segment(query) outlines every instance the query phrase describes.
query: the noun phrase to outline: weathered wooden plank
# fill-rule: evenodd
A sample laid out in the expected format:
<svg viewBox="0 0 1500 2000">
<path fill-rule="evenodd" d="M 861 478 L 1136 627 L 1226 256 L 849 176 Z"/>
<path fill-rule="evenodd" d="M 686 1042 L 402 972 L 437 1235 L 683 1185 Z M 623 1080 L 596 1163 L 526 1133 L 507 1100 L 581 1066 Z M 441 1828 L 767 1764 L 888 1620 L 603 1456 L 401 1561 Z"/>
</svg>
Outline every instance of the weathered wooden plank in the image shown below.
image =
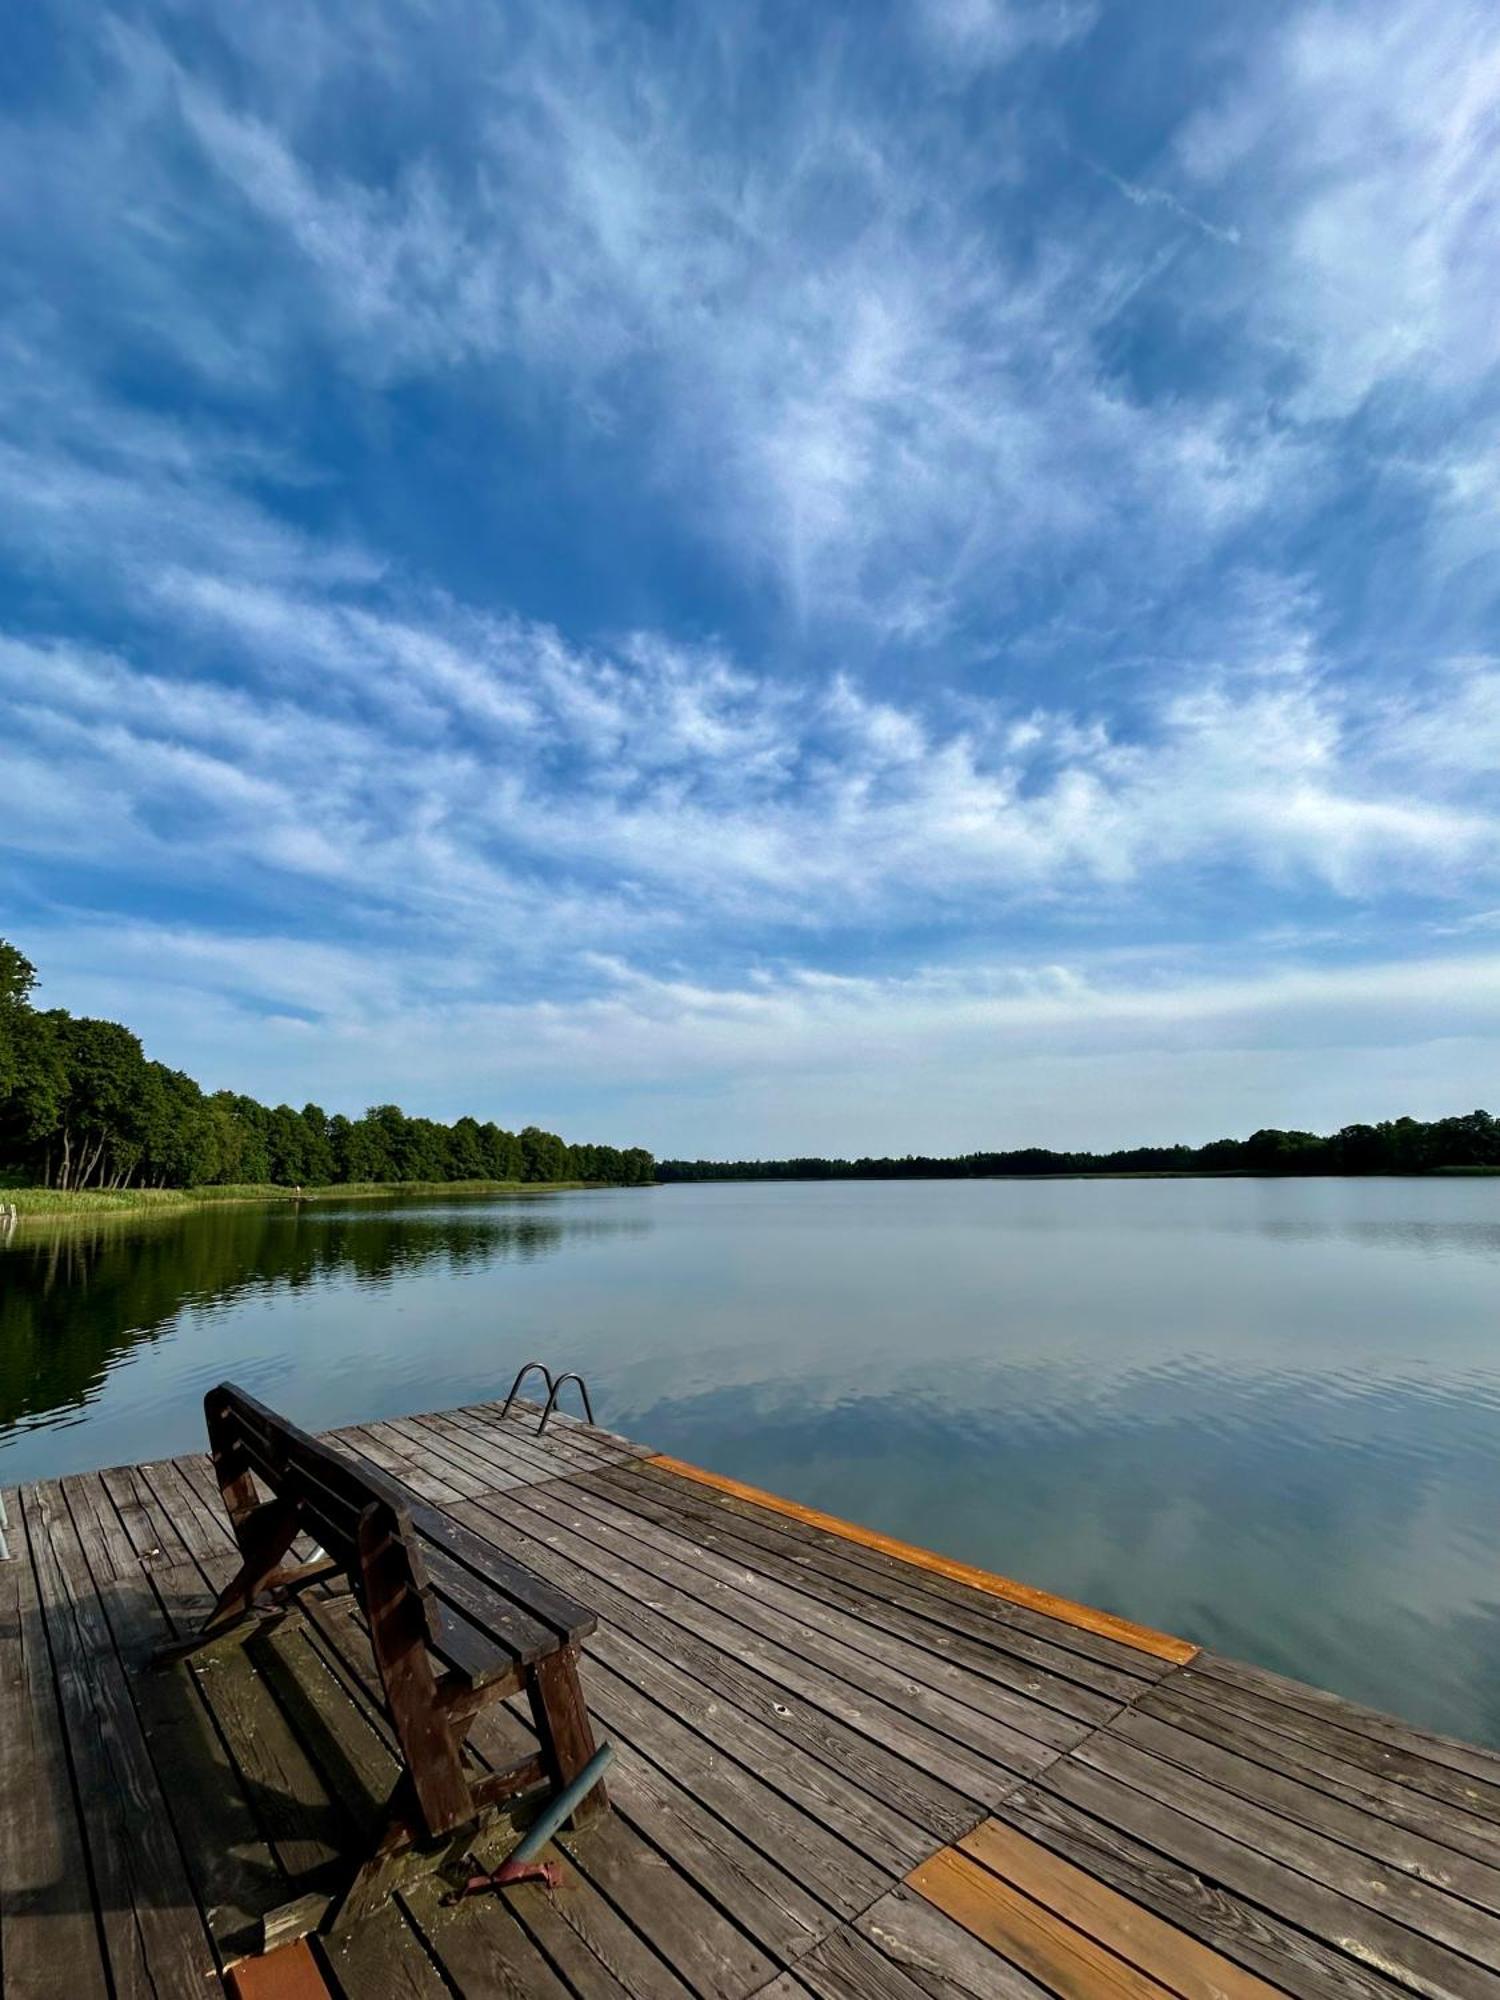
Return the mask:
<svg viewBox="0 0 1500 2000">
<path fill-rule="evenodd" d="M 676 1567 L 651 1550 L 636 1550 L 638 1562 L 572 1529 L 566 1509 L 560 1517 L 532 1508 L 540 1489 L 506 1496 L 506 1519 L 537 1542 L 559 1550 L 572 1564 L 570 1587 L 583 1588 L 582 1576 L 603 1576 L 650 1608 L 666 1615 L 728 1656 L 756 1667 L 779 1686 L 821 1708 L 977 1804 L 986 1805 L 1010 1788 L 1014 1773 L 910 1716 L 899 1697 L 895 1703 L 805 1657 L 802 1650 L 762 1635 L 767 1622 L 741 1600 L 736 1607 L 756 1619 L 755 1625 L 730 1616 L 721 1605 L 737 1601 L 720 1587 L 682 1589 L 673 1580 Z"/>
<path fill-rule="evenodd" d="M 943 1664 L 934 1671 L 948 1675 L 953 1686 L 992 1682 L 1006 1691 L 1008 1714 L 1029 1714 L 1036 1705 L 1096 1728 L 1117 1713 L 1121 1703 L 1060 1675 L 1022 1663 L 986 1642 L 976 1642 L 941 1625 L 881 1604 L 867 1593 L 748 1534 L 725 1529 L 721 1522 L 656 1500 L 636 1473 L 609 1472 L 581 1477 L 575 1491 L 596 1492 L 616 1506 L 657 1525 L 669 1527 L 702 1548 L 810 1599 L 830 1621 L 829 1628 L 849 1632 L 867 1630 L 885 1635 L 890 1647 L 882 1656 L 910 1656 L 915 1674 L 924 1674 L 928 1655 L 937 1655 Z M 1010 1706 L 1018 1698 L 1025 1709 Z M 1130 1692 L 1147 1684 L 1136 1682 Z"/>
<path fill-rule="evenodd" d="M 1108 1665 L 1022 1630 L 1010 1614 L 973 1613 L 952 1597 L 939 1597 L 908 1582 L 888 1564 L 881 1572 L 854 1561 L 828 1537 L 818 1546 L 795 1536 L 782 1516 L 758 1515 L 748 1506 L 638 1465 L 612 1468 L 598 1476 L 603 1489 L 627 1507 L 636 1493 L 648 1493 L 664 1502 L 706 1545 L 737 1550 L 757 1567 L 770 1565 L 773 1573 L 843 1609 L 849 1609 L 929 1649 L 941 1651 L 987 1677 L 996 1678 L 1091 1721 L 1102 1721 L 1116 1706 L 1136 1699 L 1153 1681 Z"/>
<path fill-rule="evenodd" d="M 1212 1679 L 1220 1679 L 1286 1706 L 1329 1718 L 1342 1727 L 1371 1737 L 1376 1741 L 1428 1761 L 1447 1765 L 1493 1788 L 1500 1788 L 1500 1752 L 1446 1735 L 1428 1731 L 1325 1690 L 1289 1678 L 1263 1668 L 1205 1652 L 1195 1663 L 1199 1672 Z"/>
<path fill-rule="evenodd" d="M 560 1591 L 516 1560 L 515 1556 L 492 1537 L 477 1536 L 454 1509 L 438 1510 L 416 1501 L 409 1510 L 410 1518 L 423 1538 L 471 1572 L 480 1583 L 495 1586 L 524 1608 L 529 1616 L 567 1641 L 576 1642 L 588 1636 L 596 1622 L 596 1613 L 574 1595 Z"/>
<path fill-rule="evenodd" d="M 23 1506 L 70 1755 L 85 1813 L 85 1839 L 97 1892 L 111 1975 L 116 1991 L 188 1996 L 202 1994 L 217 1977 L 217 1959 L 174 1833 L 169 1808 L 148 1751 L 124 1672 L 59 1485 L 46 1482 L 26 1490 Z"/>
<path fill-rule="evenodd" d="M 448 1449 L 456 1445 L 493 1465 L 506 1465 L 529 1484 L 551 1484 L 642 1462 L 630 1455 L 581 1449 L 552 1432 L 540 1440 L 512 1421 L 503 1425 L 487 1422 L 466 1409 L 429 1414 L 421 1420 L 422 1426 Z"/>
<path fill-rule="evenodd" d="M 1108 1781 L 1097 1780 L 1092 1811 L 1032 1786 L 1003 1803 L 995 1815 L 1234 1961 L 1267 1977 L 1277 1987 L 1304 2000 L 1385 2000 L 1409 1990 L 1367 1964 L 1349 1956 L 1229 1889 L 1171 1853 L 1178 1831 L 1169 1815 L 1133 1807 L 1144 1837 L 1124 1829 Z"/>
<path fill-rule="evenodd" d="M 1500 1964 L 1500 1923 L 1491 1915 L 1309 1827 L 1203 1777 L 1185 1765 L 1147 1751 L 1121 1736 L 1100 1734 L 1081 1749 L 1078 1761 L 1102 1772 L 1238 1841 L 1264 1859 L 1283 1864 L 1377 1912 L 1399 1910 L 1402 1922 L 1416 1932 L 1485 1961 Z M 1489 1990 L 1500 1996 L 1499 1976 Z"/>
<path fill-rule="evenodd" d="M 662 1663 L 672 1662 L 704 1689 L 708 1698 L 760 1718 L 763 1728 L 783 1740 L 793 1753 L 846 1776 L 923 1831 L 947 1839 L 974 1823 L 976 1809 L 965 1794 L 950 1787 L 877 1736 L 866 1735 L 745 1658 L 738 1646 L 729 1651 L 678 1622 L 647 1598 L 662 1596 L 653 1579 L 641 1575 L 639 1585 L 621 1584 L 596 1571 L 587 1576 L 587 1593 L 599 1609 L 603 1626 L 589 1647 L 606 1646 L 610 1634 L 628 1634 Z M 575 1589 L 581 1587 L 579 1567 L 545 1543 L 522 1534 L 511 1517 L 503 1526 L 509 1542 L 531 1567 L 548 1572 Z M 492 1517 L 476 1511 L 473 1521 L 498 1528 Z"/>
<path fill-rule="evenodd" d="M 221 1503 L 212 1508 L 187 1477 L 190 1460 L 148 1462 L 139 1468 L 146 1486 L 158 1497 L 162 1508 L 189 1553 L 198 1560 L 211 1560 L 239 1553 Z"/>
<path fill-rule="evenodd" d="M 595 1822 L 579 1835 L 564 1835 L 561 1842 L 580 1871 L 622 1914 L 695 1992 L 704 1995 L 744 1995 L 766 1982 L 778 1968 L 778 1964 L 688 1878 L 663 1851 L 645 1840 L 618 1810 Z M 610 1780 L 618 1798 L 618 1778 Z"/>
<path fill-rule="evenodd" d="M 323 1882 L 358 1835 L 358 1825 L 341 1802 L 335 1799 L 272 1693 L 250 1650 L 232 1643 L 162 1671 L 191 1676 L 210 1711 L 249 1798 L 261 1833 L 294 1892 Z M 203 1600 L 196 1596 L 197 1568 L 183 1577 L 173 1571 L 153 1573 L 153 1579 L 178 1627 L 178 1636 L 188 1636 L 198 1625 Z"/>
<path fill-rule="evenodd" d="M 65 1481 L 65 1494 L 90 1566 L 163 1791 L 170 1803 L 181 1849 L 220 1958 L 228 1959 L 250 1948 L 264 1913 L 286 1899 L 286 1880 L 258 1830 L 255 1817 L 222 1740 L 190 1674 L 152 1672 L 148 1663 L 154 1650 L 173 1630 L 139 1563 L 135 1549 L 98 1474 Z"/>
<path fill-rule="evenodd" d="M 633 1745 L 617 1737 L 610 1779 L 612 1818 L 624 1819 L 670 1862 L 677 1874 L 701 1894 L 706 1909 L 724 1911 L 734 1927 L 755 1943 L 770 1963 L 795 1956 L 833 1927 L 836 1920 L 787 1870 L 777 1865 L 757 1842 L 722 1820 Z M 592 1871 L 591 1827 L 575 1838 L 572 1849 L 580 1865 Z"/>
<path fill-rule="evenodd" d="M 484 1490 L 477 1482 L 446 1477 L 423 1465 L 405 1440 L 392 1435 L 386 1424 L 350 1428 L 340 1434 L 340 1442 L 347 1445 L 350 1451 L 406 1486 L 419 1497 L 434 1504 L 445 1505 Z"/>
<path fill-rule="evenodd" d="M 402 1898 L 407 1912 L 457 1993 L 479 2000 L 479 1995 L 496 2000 L 576 2000 L 501 1898 L 471 1899 L 447 1910 L 441 1906 L 437 1885 L 427 1880 Z"/>
<path fill-rule="evenodd" d="M 1380 1775 L 1304 1740 L 1268 1726 L 1263 1710 L 1253 1723 L 1242 1714 L 1173 1681 L 1151 1691 L 1138 1705 L 1139 1711 L 1190 1731 L 1319 1790 L 1367 1814 L 1433 1840 L 1492 1866 L 1500 1866 L 1500 1826 L 1471 1814 L 1450 1802 L 1437 1800 L 1396 1779 Z"/>
<path fill-rule="evenodd" d="M 858 1918 L 855 1928 L 936 2000 L 991 2000 L 1042 2000 L 1047 1991 L 1019 1966 L 1000 1954 L 917 1892 L 903 1884 Z M 1100 2000 L 1109 1989 L 1100 1987 Z"/>
<path fill-rule="evenodd" d="M 426 1437 L 432 1450 L 441 1450 L 449 1462 L 485 1480 L 493 1491 L 570 1479 L 582 1469 L 597 1469 L 604 1461 L 591 1457 L 580 1460 L 576 1453 L 560 1448 L 549 1439 L 538 1441 L 526 1435 L 514 1421 L 500 1427 L 457 1412 L 428 1413 L 411 1420 L 415 1430 Z"/>
<path fill-rule="evenodd" d="M 413 1420 L 414 1427 L 423 1433 L 433 1454 L 482 1480 L 491 1492 L 571 1480 L 582 1470 L 599 1470 L 600 1461 L 590 1460 L 581 1464 L 573 1454 L 545 1448 L 536 1449 L 511 1434 L 512 1426 L 498 1429 L 471 1422 L 458 1413 L 432 1414 Z"/>
<path fill-rule="evenodd" d="M 321 1584 L 302 1594 L 299 1608 L 307 1623 L 307 1636 L 334 1677 L 395 1762 L 399 1757 L 399 1745 L 384 1704 L 383 1690 L 367 1624 L 352 1593 L 332 1590 Z"/>
<path fill-rule="evenodd" d="M 426 1467 L 457 1489 L 456 1497 L 469 1498 L 496 1490 L 494 1471 L 477 1455 L 460 1448 L 438 1453 L 433 1432 L 416 1418 L 391 1419 L 382 1429 L 394 1452 L 404 1449 L 410 1461 Z"/>
<path fill-rule="evenodd" d="M 534 1884 L 519 1884 L 505 1893 L 516 1915 L 582 2000 L 614 2000 L 617 1995 L 651 1995 L 653 2000 L 688 2000 L 690 1990 L 664 1960 L 565 1857 L 560 1861 L 561 1879 L 553 1892 Z"/>
<path fill-rule="evenodd" d="M 654 1448 L 629 1438 L 602 1425 L 590 1424 L 566 1410 L 557 1409 L 539 1443 L 546 1444 L 556 1438 L 575 1440 L 602 1456 L 650 1457 L 655 1455 Z M 510 1418 L 502 1418 L 503 1402 L 495 1401 L 462 1407 L 462 1414 L 529 1437 L 535 1436 L 534 1425 L 542 1416 L 542 1404 L 519 1398 Z"/>
<path fill-rule="evenodd" d="M 899 1886 L 880 1899 L 852 1925 L 843 1928 L 796 1963 L 795 1976 L 821 2000 L 1045 2000 L 1043 1990 L 919 1896 Z"/>
<path fill-rule="evenodd" d="M 929 1831 L 893 1809 L 881 1794 L 855 1782 L 844 1771 L 834 1770 L 770 1729 L 745 1707 L 711 1691 L 673 1661 L 663 1659 L 627 1633 L 605 1626 L 590 1644 L 589 1657 L 606 1665 L 691 1727 L 710 1744 L 743 1763 L 887 1873 L 902 1873 L 933 1846 Z"/>
<path fill-rule="evenodd" d="M 1137 1681 L 1161 1679 L 1177 1671 L 1177 1665 L 963 1582 L 909 1563 L 902 1558 L 743 1497 L 685 1479 L 656 1458 L 639 1462 L 633 1470 L 642 1483 L 656 1483 L 673 1495 L 691 1494 L 701 1503 L 765 1525 L 775 1523 L 785 1535 L 823 1558 L 833 1556 L 854 1566 L 868 1578 L 867 1588 L 875 1596 L 916 1592 L 943 1607 L 960 1607 L 982 1626 L 1028 1634 L 1067 1654 L 1107 1665 Z"/>
<path fill-rule="evenodd" d="M 1277 1846 L 1337 1880 L 1330 1882 L 1300 1871 L 1299 1862 L 1268 1854 L 1225 1829 L 1234 1820 L 1256 1839 L 1227 1795 L 1219 1793 L 1208 1809 L 1224 1817 L 1205 1820 L 1082 1759 L 1071 1759 L 1046 1774 L 1045 1788 L 1126 1830 L 1226 1888 L 1434 2000 L 1497 2000 L 1500 1977 L 1436 1940 L 1390 1918 L 1377 1907 L 1376 1866 L 1312 1838 L 1310 1848 L 1295 1839 L 1295 1828 L 1275 1836 Z M 1136 1776 L 1152 1784 L 1155 1773 L 1121 1754 Z M 1407 1882 L 1399 1904 L 1404 1913 L 1420 1885 Z"/>
<path fill-rule="evenodd" d="M 250 1658 L 278 1699 L 331 1798 L 336 1799 L 359 1832 L 361 1844 L 376 1833 L 401 1766 L 388 1741 L 311 1642 L 307 1620 L 299 1614 L 269 1628 L 252 1642 Z"/>
<path fill-rule="evenodd" d="M 651 1525 L 588 1493 L 556 1494 L 529 1488 L 517 1502 L 599 1542 L 631 1551 L 639 1564 L 688 1584 L 694 1595 L 752 1626 L 773 1627 L 804 1660 L 899 1706 L 910 1719 L 1003 1768 L 1027 1776 L 1087 1734 L 1087 1726 L 967 1676 L 932 1656 L 923 1660 L 921 1678 L 913 1671 L 909 1650 L 872 1628 L 846 1621 L 811 1600 L 696 1547 L 689 1538 Z"/>
<path fill-rule="evenodd" d="M 1110 1737 L 1173 1763 L 1255 1805 L 1415 1876 L 1428 1885 L 1464 1898 L 1492 1913 L 1500 1912 L 1500 1871 L 1378 1816 L 1368 1805 L 1350 1806 L 1309 1785 L 1151 1714 L 1122 1716 Z M 1493 1924 L 1493 1947 L 1500 1958 L 1500 1920 Z M 1414 1910 L 1408 1920 L 1420 1924 L 1419 1904 L 1402 1906 Z"/>
<path fill-rule="evenodd" d="M 19 1493 L 7 1494 L 9 1559 L 0 1563 L 0 1983 L 9 2000 L 48 2000 L 61 1989 L 73 2000 L 104 2000 L 109 1988 L 71 1779 L 65 1737 L 31 1552 L 29 1523 Z"/>
<path fill-rule="evenodd" d="M 399 1903 L 394 1900 L 335 1937 L 317 1937 L 311 1946 L 330 1988 L 343 2000 L 452 2000 L 452 1989 L 438 1971 Z"/>
<path fill-rule="evenodd" d="M 999 1820 L 988 1820 L 958 1843 L 960 1851 L 1043 1907 L 1186 2000 L 1275 2000 L 1277 1990 L 1128 1898 Z"/>
<path fill-rule="evenodd" d="M 1376 1774 L 1396 1779 L 1411 1788 L 1491 1823 L 1500 1822 L 1500 1788 L 1392 1741 L 1387 1742 L 1341 1720 L 1337 1704 L 1324 1710 L 1303 1704 L 1289 1705 L 1222 1675 L 1204 1675 L 1190 1668 L 1172 1685 L 1221 1706 L 1253 1723 L 1339 1756 Z"/>
<path fill-rule="evenodd" d="M 255 1666 L 239 1646 L 227 1646 L 169 1671 L 191 1676 L 222 1737 L 250 1802 L 263 1837 L 292 1890 L 324 1881 L 357 1831 L 347 1812 L 334 1801 Z M 185 1564 L 147 1570 L 175 1637 L 184 1638 L 196 1630 L 213 1598 L 238 1565 L 238 1553 L 227 1530 L 184 1476 L 183 1462 L 161 1461 L 143 1468 L 136 1490 L 146 1528 L 166 1553 L 173 1532 L 185 1535 L 196 1552 Z"/>
<path fill-rule="evenodd" d="M 808 1658 L 822 1658 L 847 1677 L 866 1675 L 957 1739 L 985 1749 L 995 1742 L 1012 1749 L 1018 1733 L 1054 1748 L 1069 1748 L 1087 1733 L 1087 1726 L 1001 1688 L 990 1688 L 942 1657 L 914 1658 L 914 1649 L 861 1618 L 844 1617 L 802 1591 L 719 1553 L 678 1528 L 667 1509 L 623 1508 L 581 1481 L 565 1492 L 528 1493 L 527 1504 L 568 1520 L 592 1536 L 623 1547 L 659 1555 L 696 1590 L 713 1590 L 750 1603 L 758 1623 L 772 1617 L 778 1629 L 793 1635 Z M 998 1733 L 986 1729 L 986 1718 L 1002 1725 Z"/>
<path fill-rule="evenodd" d="M 1193 1643 L 1167 1635 L 1105 1611 L 1079 1605 L 1024 1583 L 989 1572 L 843 1520 L 662 1454 L 653 1461 L 680 1476 L 716 1487 L 773 1511 L 785 1512 L 846 1540 L 856 1541 L 906 1562 L 1036 1610 L 1064 1625 L 1073 1625 L 1177 1665 L 1193 1659 L 1199 1650 Z"/>
<path fill-rule="evenodd" d="M 798 1921 L 817 1934 L 829 1928 L 813 1903 L 815 1897 L 840 1916 L 851 1916 L 889 1884 L 889 1871 L 867 1860 L 857 1849 L 772 1788 L 736 1759 L 731 1759 L 595 1657 L 584 1662 L 584 1685 L 590 1708 L 616 1744 L 631 1743 L 697 1803 L 710 1809 L 765 1855 L 771 1875 L 789 1878 L 780 1891 L 796 1911 Z"/>
<path fill-rule="evenodd" d="M 185 1560 L 188 1552 L 180 1537 L 173 1535 L 165 1550 L 158 1540 L 141 1493 L 139 1468 L 132 1466 L 107 1468 L 96 1476 L 112 1504 L 142 1570 L 153 1562 L 168 1564 Z"/>
</svg>

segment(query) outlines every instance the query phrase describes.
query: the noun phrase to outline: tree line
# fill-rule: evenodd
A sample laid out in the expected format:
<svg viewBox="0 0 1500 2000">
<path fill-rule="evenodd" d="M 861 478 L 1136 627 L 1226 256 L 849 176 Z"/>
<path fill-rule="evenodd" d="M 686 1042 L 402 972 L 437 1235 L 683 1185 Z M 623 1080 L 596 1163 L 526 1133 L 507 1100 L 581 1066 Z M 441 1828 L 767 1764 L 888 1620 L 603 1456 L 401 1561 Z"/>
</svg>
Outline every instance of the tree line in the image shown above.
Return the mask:
<svg viewBox="0 0 1500 2000">
<path fill-rule="evenodd" d="M 1095 1174 L 1250 1174 L 1317 1175 L 1416 1174 L 1447 1170 L 1500 1169 L 1500 1121 L 1481 1109 L 1431 1122 L 1404 1117 L 1376 1124 L 1351 1124 L 1330 1135 L 1265 1127 L 1244 1139 L 1224 1138 L 1201 1145 L 1144 1146 L 1099 1153 L 1030 1148 L 946 1157 L 925 1156 L 841 1158 L 810 1157 L 753 1161 L 663 1160 L 656 1167 L 657 1181 L 954 1179 L 1008 1176 L 1061 1176 Z"/>
<path fill-rule="evenodd" d="M 32 1006 L 36 970 L 16 947 L 0 939 L 0 1175 L 13 1182 L 65 1189 L 279 1184 L 288 1186 L 425 1181 L 587 1182 L 639 1186 L 652 1182 L 655 1163 L 646 1149 L 568 1143 L 532 1125 L 514 1133 L 492 1122 L 463 1116 L 451 1125 L 407 1114 L 394 1104 L 376 1105 L 355 1120 L 310 1104 L 269 1106 L 230 1090 L 205 1093 L 190 1076 L 147 1058 L 138 1037 L 121 1024 Z"/>
</svg>

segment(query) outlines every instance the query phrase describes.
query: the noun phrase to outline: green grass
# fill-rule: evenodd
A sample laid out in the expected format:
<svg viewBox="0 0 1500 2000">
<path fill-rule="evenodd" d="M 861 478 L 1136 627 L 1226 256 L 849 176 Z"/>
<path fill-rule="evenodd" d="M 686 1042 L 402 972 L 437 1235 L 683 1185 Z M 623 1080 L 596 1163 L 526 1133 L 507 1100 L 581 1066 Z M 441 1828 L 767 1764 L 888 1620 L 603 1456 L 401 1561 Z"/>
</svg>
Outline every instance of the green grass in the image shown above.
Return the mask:
<svg viewBox="0 0 1500 2000">
<path fill-rule="evenodd" d="M 294 1189 L 276 1184 L 250 1184 L 181 1189 L 134 1189 L 63 1191 L 48 1188 L 0 1186 L 0 1205 L 13 1204 L 21 1220 L 129 1213 L 161 1213 L 223 1203 L 292 1201 Z M 577 1181 L 539 1184 L 480 1180 L 451 1182 L 353 1183 L 301 1188 L 301 1199 L 306 1202 L 416 1195 L 535 1195 L 580 1189 L 590 1184 Z"/>
</svg>

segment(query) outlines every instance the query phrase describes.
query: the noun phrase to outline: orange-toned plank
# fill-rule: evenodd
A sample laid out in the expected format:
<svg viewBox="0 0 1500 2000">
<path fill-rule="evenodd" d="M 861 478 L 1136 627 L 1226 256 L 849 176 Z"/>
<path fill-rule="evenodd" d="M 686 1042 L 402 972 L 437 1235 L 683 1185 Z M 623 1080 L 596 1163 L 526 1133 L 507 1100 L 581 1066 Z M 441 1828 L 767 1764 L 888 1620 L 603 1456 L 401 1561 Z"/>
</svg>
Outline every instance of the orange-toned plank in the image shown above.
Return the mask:
<svg viewBox="0 0 1500 2000">
<path fill-rule="evenodd" d="M 1031 1898 L 1166 1985 L 1183 2000 L 1280 2000 L 1280 1991 L 1003 1822 L 990 1819 L 957 1843 L 963 1852 Z"/>
<path fill-rule="evenodd" d="M 1200 1649 L 1192 1643 L 890 1537 L 727 1477 L 662 1454 L 647 1461 L 655 1466 L 872 1549 L 914 1566 L 1026 1607 L 1055 1619 L 1179 1665 L 1195 1659 Z"/>
<path fill-rule="evenodd" d="M 1116 1956 L 952 1847 L 931 1856 L 906 1878 L 910 1887 L 1009 1963 L 1021 1969 L 1062 2000 L 1174 2000 L 1170 1989 Z"/>
<path fill-rule="evenodd" d="M 305 1939 L 298 1939 L 263 1956 L 241 1960 L 228 1970 L 227 1979 L 232 2000 L 332 2000 L 332 1995 Z"/>
</svg>

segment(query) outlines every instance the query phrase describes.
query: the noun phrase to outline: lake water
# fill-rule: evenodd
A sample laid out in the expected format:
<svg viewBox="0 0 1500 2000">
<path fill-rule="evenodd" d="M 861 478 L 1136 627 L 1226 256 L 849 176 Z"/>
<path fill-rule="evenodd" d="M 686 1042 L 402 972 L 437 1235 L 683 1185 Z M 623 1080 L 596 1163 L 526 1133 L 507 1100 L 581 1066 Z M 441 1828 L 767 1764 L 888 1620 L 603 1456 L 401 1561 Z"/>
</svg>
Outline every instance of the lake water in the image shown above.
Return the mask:
<svg viewBox="0 0 1500 2000">
<path fill-rule="evenodd" d="M 204 1389 L 232 1378 L 312 1428 L 496 1396 L 531 1354 L 587 1373 L 600 1420 L 689 1459 L 909 1539 L 1283 1669 L 1438 1727 L 1500 1745 L 1500 1179 L 908 1183 L 679 1187 L 503 1201 L 212 1209 L 140 1227 L 21 1236 L 0 1254 L 0 1483 L 201 1447 Z"/>
</svg>

